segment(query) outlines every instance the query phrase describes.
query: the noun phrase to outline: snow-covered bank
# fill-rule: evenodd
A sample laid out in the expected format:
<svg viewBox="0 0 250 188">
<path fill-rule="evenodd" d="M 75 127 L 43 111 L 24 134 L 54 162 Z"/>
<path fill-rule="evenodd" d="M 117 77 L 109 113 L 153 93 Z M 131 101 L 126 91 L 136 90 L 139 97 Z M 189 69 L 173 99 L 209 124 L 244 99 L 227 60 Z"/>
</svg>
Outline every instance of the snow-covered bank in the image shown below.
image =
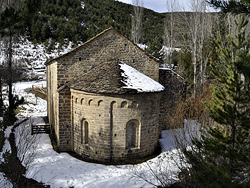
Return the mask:
<svg viewBox="0 0 250 188">
<path fill-rule="evenodd" d="M 102 187 L 106 188 L 126 188 L 149 187 L 153 186 L 138 178 L 135 174 L 144 174 L 148 179 L 156 184 L 160 184 L 149 170 L 148 164 L 150 164 L 152 168 L 158 171 L 159 166 L 157 165 L 161 164 L 161 168 L 165 168 L 167 174 L 171 174 L 172 178 L 176 179 L 176 173 L 179 171 L 175 164 L 176 160 L 172 158 L 176 153 L 176 149 L 164 152 L 157 157 L 150 160 L 144 163 L 136 165 L 124 165 L 120 166 L 108 165 L 110 166 L 85 162 L 75 158 L 66 153 L 58 153 L 53 150 L 49 136 L 45 134 L 36 137 L 36 147 L 26 153 L 35 153 L 35 159 L 27 167 L 26 178 L 32 178 L 38 181 L 55 188 L 63 187 L 90 188 Z M 26 127 L 25 129 L 30 129 L 27 121 L 17 129 L 22 129 Z M 161 140 L 162 143 L 166 142 L 168 138 L 164 137 Z M 34 121 L 44 121 L 40 118 L 35 118 Z M 34 137 L 34 135 L 29 137 Z"/>
</svg>

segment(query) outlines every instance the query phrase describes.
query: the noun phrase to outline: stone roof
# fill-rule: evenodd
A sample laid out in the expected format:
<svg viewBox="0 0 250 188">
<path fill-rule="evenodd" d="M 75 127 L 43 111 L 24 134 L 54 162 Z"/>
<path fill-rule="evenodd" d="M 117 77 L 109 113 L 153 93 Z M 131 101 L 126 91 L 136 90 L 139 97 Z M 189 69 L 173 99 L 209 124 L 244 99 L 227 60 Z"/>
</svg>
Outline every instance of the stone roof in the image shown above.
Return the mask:
<svg viewBox="0 0 250 188">
<path fill-rule="evenodd" d="M 149 54 L 142 49 L 136 44 L 133 42 L 127 37 L 123 35 L 118 31 L 112 27 L 109 28 L 103 31 L 97 35 L 90 39 L 84 43 L 68 52 L 57 57 L 49 60 L 45 62 L 45 65 L 48 65 L 65 56 L 75 51 L 76 51 L 84 46 L 85 46 L 94 41 L 99 37 L 105 33 L 111 31 L 111 30 L 115 31 L 120 35 L 125 38 L 129 41 L 135 46 L 138 48 L 146 55 L 150 58 L 154 59 L 157 63 L 161 63 L 161 61 L 153 56 Z"/>
<path fill-rule="evenodd" d="M 122 70 L 120 69 L 119 62 L 116 60 L 112 60 L 108 62 L 105 62 L 94 68 L 88 72 L 80 76 L 76 79 L 72 80 L 69 84 L 69 87 L 76 90 L 79 90 L 92 93 L 105 93 L 109 94 L 113 93 L 118 94 L 133 93 L 137 93 L 137 91 L 133 89 L 127 89 L 123 88 L 124 84 L 121 82 L 122 78 L 121 73 Z"/>
<path fill-rule="evenodd" d="M 112 61 L 105 62 L 94 68 L 88 72 L 84 74 L 69 82 L 68 87 L 72 88 L 73 89 L 91 93 L 110 94 L 122 94 L 133 93 L 131 94 L 140 93 L 144 93 L 136 89 L 128 88 L 127 89 L 124 80 L 127 78 L 123 76 L 124 72 L 121 68 L 120 64 L 122 63 L 117 60 L 110 60 Z M 149 92 L 159 92 L 157 91 L 146 91 Z"/>
</svg>

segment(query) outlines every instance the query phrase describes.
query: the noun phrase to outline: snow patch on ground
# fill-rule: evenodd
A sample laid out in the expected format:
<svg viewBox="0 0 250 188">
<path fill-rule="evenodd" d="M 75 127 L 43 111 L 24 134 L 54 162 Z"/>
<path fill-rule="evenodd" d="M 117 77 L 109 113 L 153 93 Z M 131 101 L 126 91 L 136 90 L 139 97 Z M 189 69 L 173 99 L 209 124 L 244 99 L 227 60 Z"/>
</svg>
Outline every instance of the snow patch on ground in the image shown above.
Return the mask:
<svg viewBox="0 0 250 188">
<path fill-rule="evenodd" d="M 121 76 L 125 78 L 125 79 L 121 81 L 127 86 L 123 86 L 123 88 L 134 89 L 138 91 L 139 92 L 159 92 L 164 90 L 165 89 L 162 85 L 145 75 L 141 73 L 132 67 L 122 62 L 119 65 L 123 71 L 121 75 Z"/>
<path fill-rule="evenodd" d="M 10 181 L 7 180 L 7 178 L 5 178 L 3 173 L 1 171 L 0 174 L 0 187 L 5 188 L 12 188 L 13 186 Z"/>
<path fill-rule="evenodd" d="M 3 154 L 6 152 L 11 152 L 11 147 L 9 141 L 6 139 L 5 140 L 1 153 L 0 151 L 0 166 L 2 162 L 4 162 Z M 4 173 L 0 172 L 0 187 L 7 188 L 11 188 L 13 187 L 11 182 L 4 176 Z M 10 131 L 13 126 L 11 126 L 7 128 L 5 132 L 5 138 L 7 138 L 9 138 L 6 136 L 10 136 L 9 135 L 11 131 Z"/>
<path fill-rule="evenodd" d="M 20 97 L 24 97 L 25 103 L 25 104 L 19 106 L 19 108 L 20 112 L 18 113 L 17 117 L 21 118 L 36 117 L 46 116 L 47 114 L 47 101 L 35 96 L 34 94 L 25 92 L 28 89 L 30 89 L 35 86 L 40 87 L 46 87 L 46 81 L 31 81 L 29 82 L 18 82 L 13 84 L 13 91 L 14 95 L 18 95 Z M 7 104 L 8 103 L 7 98 L 6 96 L 5 98 L 5 104 Z"/>
<path fill-rule="evenodd" d="M 143 50 L 144 50 L 149 47 L 145 44 L 137 44 L 137 46 L 141 48 Z"/>
<path fill-rule="evenodd" d="M 162 49 L 160 50 L 160 54 L 163 54 L 165 57 L 165 55 L 169 55 L 171 53 L 175 51 L 179 52 L 181 49 L 182 48 L 171 48 L 166 46 L 162 46 Z"/>
</svg>

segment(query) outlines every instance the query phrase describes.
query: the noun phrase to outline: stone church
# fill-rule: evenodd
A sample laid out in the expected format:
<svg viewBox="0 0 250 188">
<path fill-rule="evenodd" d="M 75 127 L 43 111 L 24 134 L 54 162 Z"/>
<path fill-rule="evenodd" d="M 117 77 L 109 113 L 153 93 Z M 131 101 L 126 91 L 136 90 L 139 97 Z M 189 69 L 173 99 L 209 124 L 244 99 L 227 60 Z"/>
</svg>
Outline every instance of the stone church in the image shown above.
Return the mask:
<svg viewBox="0 0 250 188">
<path fill-rule="evenodd" d="M 161 62 L 148 54 L 127 38 L 113 28 L 109 28 L 71 51 L 58 57 L 46 62 L 47 72 L 48 119 L 52 129 L 56 137 L 57 143 L 60 151 L 73 151 L 80 155 L 84 158 L 104 162 L 113 162 L 136 158 L 141 158 L 153 154 L 157 146 L 160 133 L 167 125 L 164 124 L 167 111 L 164 105 L 177 100 L 177 97 L 185 94 L 185 81 L 171 70 L 159 68 Z"/>
</svg>

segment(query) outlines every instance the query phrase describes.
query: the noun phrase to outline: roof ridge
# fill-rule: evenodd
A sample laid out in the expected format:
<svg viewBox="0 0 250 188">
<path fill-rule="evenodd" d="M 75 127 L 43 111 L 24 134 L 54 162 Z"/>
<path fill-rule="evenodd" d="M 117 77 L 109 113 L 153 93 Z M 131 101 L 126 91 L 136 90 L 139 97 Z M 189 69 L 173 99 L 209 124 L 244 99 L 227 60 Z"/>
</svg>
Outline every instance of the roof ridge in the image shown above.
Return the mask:
<svg viewBox="0 0 250 188">
<path fill-rule="evenodd" d="M 132 41 L 126 36 L 124 35 L 116 29 L 112 27 L 108 27 L 110 28 L 106 29 L 100 33 L 96 35 L 90 39 L 78 46 L 68 52 L 61 55 L 55 58 L 49 60 L 45 62 L 45 65 L 47 65 L 51 63 L 55 60 L 65 56 L 72 52 L 76 51 L 77 50 L 83 46 L 91 42 L 108 31 L 113 30 L 115 31 L 120 35 L 125 38 L 129 41 L 136 47 L 146 55 L 150 58 L 153 58 L 156 62 L 161 63 L 161 61 L 153 56 L 149 54 L 144 50 L 137 45 L 137 44 Z"/>
</svg>

